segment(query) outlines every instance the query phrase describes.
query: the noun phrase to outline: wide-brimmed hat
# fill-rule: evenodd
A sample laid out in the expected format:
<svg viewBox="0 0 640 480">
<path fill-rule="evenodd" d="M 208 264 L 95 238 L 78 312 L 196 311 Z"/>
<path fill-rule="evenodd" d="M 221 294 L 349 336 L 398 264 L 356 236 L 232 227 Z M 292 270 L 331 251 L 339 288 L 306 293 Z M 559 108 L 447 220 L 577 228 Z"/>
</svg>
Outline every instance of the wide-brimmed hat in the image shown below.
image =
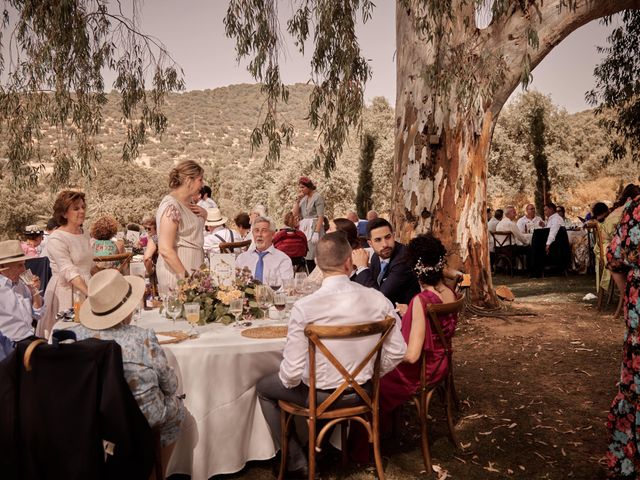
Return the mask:
<svg viewBox="0 0 640 480">
<path fill-rule="evenodd" d="M 20 261 L 25 260 L 29 258 L 24 253 L 18 240 L 8 240 L 0 242 L 0 271 L 5 270 L 5 265 L 11 263 Z"/>
<path fill-rule="evenodd" d="M 134 276 L 123 276 L 117 269 L 105 269 L 95 274 L 88 283 L 88 296 L 82 305 L 79 312 L 80 322 L 86 327 L 93 330 L 103 330 L 115 326 L 130 315 L 140 303 L 145 291 L 145 282 L 142 277 Z"/>
<path fill-rule="evenodd" d="M 44 228 L 38 225 L 29 225 L 24 228 L 23 233 L 23 234 L 28 235 L 43 235 L 44 233 Z"/>
<path fill-rule="evenodd" d="M 208 208 L 207 211 L 207 219 L 204 225 L 213 227 L 225 224 L 228 220 L 227 217 L 222 216 L 221 212 L 220 212 L 219 208 Z"/>
</svg>

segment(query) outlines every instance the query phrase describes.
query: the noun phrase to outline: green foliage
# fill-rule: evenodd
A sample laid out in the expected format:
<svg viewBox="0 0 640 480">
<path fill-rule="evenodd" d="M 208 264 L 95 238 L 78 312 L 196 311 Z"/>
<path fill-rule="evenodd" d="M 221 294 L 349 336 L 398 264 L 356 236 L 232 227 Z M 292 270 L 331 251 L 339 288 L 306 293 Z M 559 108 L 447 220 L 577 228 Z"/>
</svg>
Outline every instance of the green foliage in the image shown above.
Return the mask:
<svg viewBox="0 0 640 480">
<path fill-rule="evenodd" d="M 529 114 L 530 139 L 531 150 L 529 154 L 532 159 L 536 174 L 535 206 L 538 212 L 542 212 L 544 204 L 549 200 L 551 192 L 551 184 L 549 179 L 548 166 L 548 160 L 545 151 L 545 107 L 543 102 L 536 98 L 532 110 Z"/>
<path fill-rule="evenodd" d="M 366 218 L 367 212 L 372 209 L 373 202 L 372 198 L 373 190 L 373 175 L 372 168 L 375 157 L 376 143 L 376 139 L 372 134 L 367 132 L 363 135 L 361 149 L 359 167 L 359 178 L 355 202 L 357 211 L 359 218 Z"/>
<path fill-rule="evenodd" d="M 586 94 L 587 101 L 596 106 L 596 113 L 600 118 L 600 123 L 611 135 L 608 158 L 622 159 L 629 151 L 635 159 L 640 149 L 640 55 L 640 10 L 629 10 L 622 13 L 622 24 L 614 30 L 608 38 L 608 47 L 598 47 L 598 52 L 605 55 L 604 60 L 595 69 L 596 87 Z M 611 20 L 606 18 L 605 23 Z"/>
<path fill-rule="evenodd" d="M 54 164 L 47 181 L 54 188 L 67 183 L 74 171 L 88 179 L 93 175 L 96 161 L 101 157 L 95 138 L 103 124 L 102 110 L 107 101 L 103 75 L 105 71 L 113 71 L 116 76 L 113 86 L 122 96 L 120 116 L 126 132 L 122 146 L 121 157 L 126 160 L 135 158 L 149 131 L 160 133 L 166 129 L 167 120 L 161 108 L 166 92 L 182 89 L 184 84 L 175 65 L 169 60 L 165 49 L 156 39 L 137 32 L 137 17 L 127 18 L 118 5 L 114 6 L 105 0 L 11 0 L 6 2 L 0 34 L 0 123 L 6 136 L 6 162 L 1 166 L 0 175 L 9 177 L 18 185 L 34 185 L 39 174 L 43 172 L 42 157 L 50 157 Z M 43 128 L 52 129 L 58 143 L 46 152 L 41 147 Z"/>
</svg>

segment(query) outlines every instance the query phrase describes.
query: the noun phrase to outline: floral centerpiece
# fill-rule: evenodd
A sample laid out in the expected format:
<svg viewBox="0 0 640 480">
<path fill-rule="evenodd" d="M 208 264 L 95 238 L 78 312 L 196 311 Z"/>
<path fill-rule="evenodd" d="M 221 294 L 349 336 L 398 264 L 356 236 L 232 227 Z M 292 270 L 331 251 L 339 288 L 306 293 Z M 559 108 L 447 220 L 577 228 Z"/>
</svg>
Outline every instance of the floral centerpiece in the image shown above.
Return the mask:
<svg viewBox="0 0 640 480">
<path fill-rule="evenodd" d="M 255 316 L 260 312 L 255 301 L 254 287 L 258 282 L 252 278 L 250 271 L 246 268 L 242 271 L 238 269 L 235 279 L 230 285 L 215 285 L 208 266 L 204 265 L 186 278 L 178 280 L 177 292 L 179 299 L 182 303 L 191 302 L 196 302 L 200 304 L 200 324 L 216 322 L 227 324 L 233 322 L 234 318 L 229 312 L 230 301 L 244 296 L 245 306 Z"/>
</svg>

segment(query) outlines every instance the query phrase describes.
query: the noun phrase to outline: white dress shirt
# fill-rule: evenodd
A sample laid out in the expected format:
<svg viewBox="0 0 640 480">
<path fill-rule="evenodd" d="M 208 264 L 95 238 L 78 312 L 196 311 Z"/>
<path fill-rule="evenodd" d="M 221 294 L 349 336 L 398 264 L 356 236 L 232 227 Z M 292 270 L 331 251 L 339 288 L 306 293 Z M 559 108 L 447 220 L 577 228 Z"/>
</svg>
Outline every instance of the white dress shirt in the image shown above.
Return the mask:
<svg viewBox="0 0 640 480">
<path fill-rule="evenodd" d="M 263 274 L 263 278 L 269 275 L 276 275 L 281 279 L 289 279 L 294 278 L 293 266 L 290 258 L 284 253 L 271 245 L 266 251 L 269 252 L 263 259 L 264 265 Z M 241 269 L 247 266 L 255 277 L 255 269 L 259 258 L 255 246 L 247 251 L 240 254 L 236 260 L 236 267 Z"/>
<path fill-rule="evenodd" d="M 240 237 L 239 234 L 226 227 L 221 226 L 210 232 L 205 232 L 203 248 L 206 254 L 211 253 L 220 253 L 219 244 L 224 242 L 225 243 L 240 241 Z"/>
<path fill-rule="evenodd" d="M 547 221 L 546 226 L 550 229 L 548 237 L 545 245 L 551 245 L 555 240 L 557 234 L 560 228 L 560 227 L 564 226 L 564 221 L 560 215 L 554 212 Z"/>
<path fill-rule="evenodd" d="M 499 220 L 497 218 L 493 217 L 488 221 L 488 228 L 489 232 L 494 233 L 495 233 L 497 225 L 499 222 Z"/>
<path fill-rule="evenodd" d="M 517 220 L 517 226 L 521 233 L 533 233 L 533 229 L 540 228 L 540 222 L 544 223 L 540 217 L 536 215 L 533 219 L 529 219 L 526 215 Z"/>
<path fill-rule="evenodd" d="M 207 199 L 202 199 L 197 202 L 197 205 L 202 207 L 206 209 L 214 208 L 218 208 L 217 204 L 216 203 L 213 199 L 209 198 Z"/>
<path fill-rule="evenodd" d="M 32 322 L 34 318 L 39 321 L 43 308 L 33 308 L 32 297 L 28 287 L 20 281 L 14 285 L 10 279 L 0 273 L 0 331 L 7 337 L 14 341 L 19 341 L 33 334 Z"/>
<path fill-rule="evenodd" d="M 396 318 L 396 324 L 383 344 L 381 358 L 381 376 L 390 371 L 403 359 L 406 352 L 406 344 L 400 330 L 400 321 L 391 302 L 380 292 L 351 281 L 346 275 L 336 275 L 324 279 L 320 289 L 295 303 L 291 312 L 286 343 L 278 377 L 286 388 L 294 388 L 302 382 L 308 385 L 309 381 L 308 354 L 308 341 L 304 333 L 305 326 L 312 323 L 318 325 L 341 326 L 383 320 L 387 315 Z M 373 336 L 341 340 L 328 340 L 322 341 L 348 371 L 352 371 L 374 347 L 380 337 Z M 343 377 L 318 349 L 316 356 L 316 388 L 321 389 L 335 389 L 343 383 Z M 360 385 L 369 380 L 373 374 L 373 358 L 369 363 L 355 378 Z"/>
<path fill-rule="evenodd" d="M 496 231 L 499 232 L 512 232 L 512 241 L 515 243 L 513 244 L 522 246 L 529 245 L 529 240 L 521 232 L 517 226 L 516 223 L 507 217 L 503 217 L 503 219 L 498 223 Z M 505 236 L 503 235 L 496 234 L 497 241 L 502 242 Z"/>
</svg>

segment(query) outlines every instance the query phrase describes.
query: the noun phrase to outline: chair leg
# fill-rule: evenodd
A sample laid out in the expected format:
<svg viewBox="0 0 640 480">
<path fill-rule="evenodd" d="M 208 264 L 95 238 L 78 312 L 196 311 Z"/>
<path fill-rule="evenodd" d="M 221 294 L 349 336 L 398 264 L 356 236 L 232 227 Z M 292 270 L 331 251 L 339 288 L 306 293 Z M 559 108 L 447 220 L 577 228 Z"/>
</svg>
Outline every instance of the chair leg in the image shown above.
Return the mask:
<svg viewBox="0 0 640 480">
<path fill-rule="evenodd" d="M 433 390 L 429 392 L 421 394 L 420 403 L 421 405 L 419 411 L 421 435 L 421 447 L 426 473 L 430 475 L 433 470 L 429 446 L 428 431 L 427 427 L 428 407 Z"/>
<path fill-rule="evenodd" d="M 600 288 L 598 289 L 597 308 L 598 311 L 601 311 L 603 307 L 604 293 L 604 291 L 600 285 Z"/>
<path fill-rule="evenodd" d="M 341 450 L 342 456 L 341 454 L 342 468 L 346 468 L 348 464 L 348 460 L 347 437 L 347 431 L 350 424 L 350 421 L 346 420 L 348 421 L 340 423 L 341 435 Z"/>
<path fill-rule="evenodd" d="M 456 411 L 460 411 L 460 401 L 459 397 L 455 388 L 454 378 L 451 371 L 449 376 L 449 380 L 451 395 L 453 403 L 454 408 L 455 407 Z"/>
<path fill-rule="evenodd" d="M 288 443 L 287 420 L 287 412 L 281 410 L 280 418 L 281 434 L 281 456 L 280 469 L 278 477 L 278 480 L 283 480 L 285 475 L 286 469 L 286 465 L 288 453 Z"/>
<path fill-rule="evenodd" d="M 314 480 L 315 476 L 316 460 L 316 423 L 315 419 L 309 418 L 307 422 L 308 424 L 309 435 L 308 454 L 308 466 L 309 480 Z"/>
<path fill-rule="evenodd" d="M 453 418 L 453 406 L 452 383 L 448 380 L 446 387 L 446 411 L 448 427 L 450 440 L 451 440 L 455 448 L 459 450 L 459 443 L 456 436 Z"/>
<path fill-rule="evenodd" d="M 377 412 L 372 415 L 373 437 L 373 444 L 374 458 L 377 472 L 379 480 L 385 480 L 385 478 L 380 448 L 379 416 Z"/>
</svg>

